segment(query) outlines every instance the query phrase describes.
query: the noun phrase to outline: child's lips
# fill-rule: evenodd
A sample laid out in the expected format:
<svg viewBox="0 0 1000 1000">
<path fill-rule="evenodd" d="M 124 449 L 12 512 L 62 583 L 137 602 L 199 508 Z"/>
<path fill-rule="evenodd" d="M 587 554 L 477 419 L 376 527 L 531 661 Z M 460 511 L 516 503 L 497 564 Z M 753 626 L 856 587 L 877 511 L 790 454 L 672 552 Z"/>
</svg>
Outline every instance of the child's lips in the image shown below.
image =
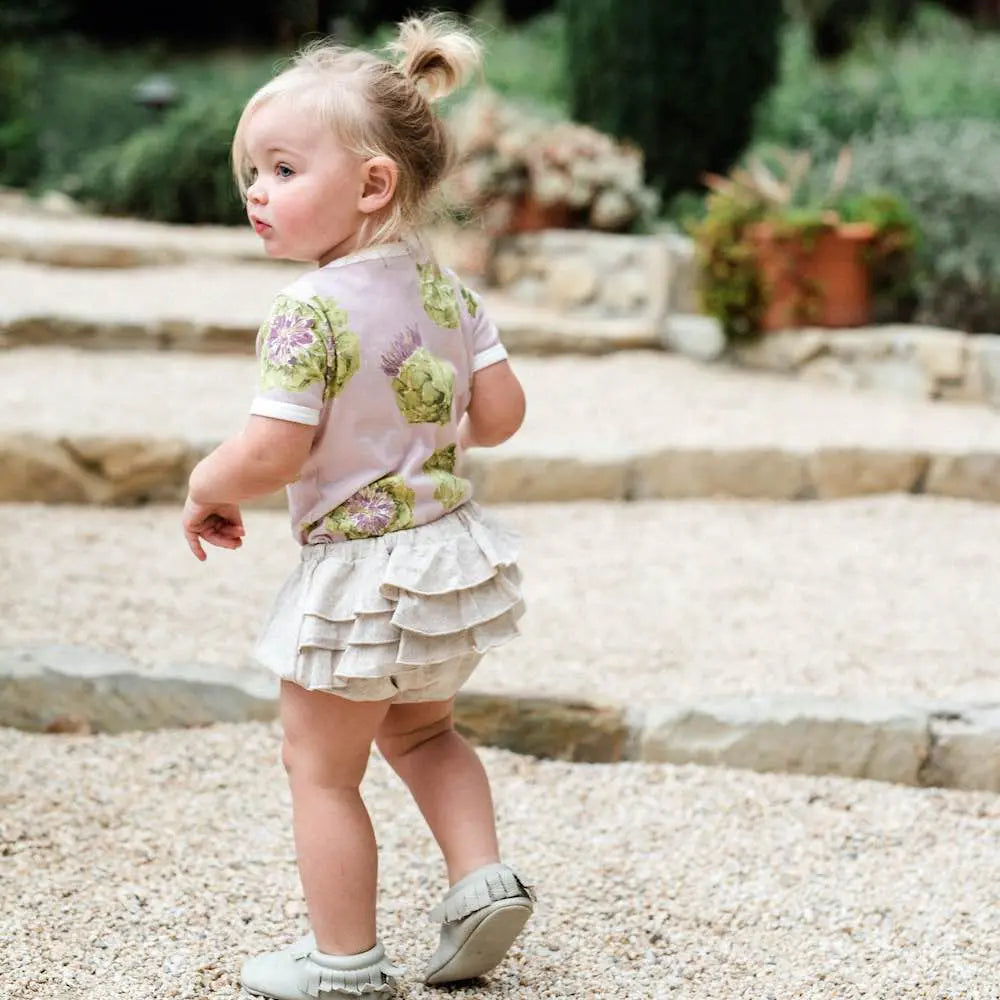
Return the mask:
<svg viewBox="0 0 1000 1000">
<path fill-rule="evenodd" d="M 263 235 L 272 228 L 269 224 L 263 222 L 256 218 L 252 218 L 251 220 L 254 230 L 257 235 Z"/>
</svg>

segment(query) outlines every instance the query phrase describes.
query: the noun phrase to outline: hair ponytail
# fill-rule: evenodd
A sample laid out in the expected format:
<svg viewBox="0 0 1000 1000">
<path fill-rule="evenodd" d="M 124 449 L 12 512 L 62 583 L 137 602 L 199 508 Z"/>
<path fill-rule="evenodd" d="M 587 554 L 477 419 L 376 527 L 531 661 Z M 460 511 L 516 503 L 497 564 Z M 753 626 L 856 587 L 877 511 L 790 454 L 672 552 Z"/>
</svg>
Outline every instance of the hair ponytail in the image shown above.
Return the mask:
<svg viewBox="0 0 1000 1000">
<path fill-rule="evenodd" d="M 297 54 L 290 66 L 256 92 L 245 107 L 234 136 L 232 155 L 236 177 L 244 196 L 250 181 L 250 162 L 246 146 L 247 124 L 257 108 L 272 100 L 290 100 L 314 116 L 317 127 L 329 128 L 349 151 L 360 157 L 387 156 L 397 164 L 399 171 L 395 196 L 364 237 L 371 244 L 395 238 L 419 224 L 430 196 L 454 161 L 454 148 L 446 127 L 429 102 L 446 96 L 466 82 L 480 66 L 482 57 L 480 43 L 449 16 L 436 14 L 404 21 L 389 51 L 400 59 L 396 65 L 365 51 L 348 49 L 328 41 L 313 42 Z"/>
<path fill-rule="evenodd" d="M 435 14 L 424 18 L 410 18 L 400 24 L 397 39 L 389 45 L 389 51 L 400 58 L 396 67 L 417 85 L 430 102 L 441 99 L 463 85 L 481 65 L 482 52 L 479 42 L 463 29 L 448 15 Z"/>
</svg>

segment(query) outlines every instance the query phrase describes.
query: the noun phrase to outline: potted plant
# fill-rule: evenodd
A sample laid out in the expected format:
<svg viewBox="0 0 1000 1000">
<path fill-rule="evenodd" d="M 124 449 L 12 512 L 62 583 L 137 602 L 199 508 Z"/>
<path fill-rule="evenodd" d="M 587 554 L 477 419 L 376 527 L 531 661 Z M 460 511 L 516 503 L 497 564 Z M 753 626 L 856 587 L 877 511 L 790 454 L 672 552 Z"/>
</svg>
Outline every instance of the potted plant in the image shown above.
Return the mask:
<svg viewBox="0 0 1000 1000">
<path fill-rule="evenodd" d="M 455 211 L 480 215 L 491 235 L 555 228 L 586 228 L 610 232 L 625 232 L 656 208 L 656 194 L 645 185 L 642 152 L 586 126 L 568 121 L 551 122 L 503 101 L 492 91 L 483 90 L 455 110 L 451 122 L 458 150 L 458 162 L 445 187 L 445 197 Z"/>
<path fill-rule="evenodd" d="M 870 322 L 875 296 L 898 295 L 900 284 L 906 282 L 917 232 L 907 209 L 897 197 L 884 192 L 856 195 L 844 194 L 852 160 L 847 149 L 839 156 L 826 189 L 816 195 L 810 154 L 777 151 L 774 166 L 755 156 L 725 177 L 710 174 L 705 178 L 709 193 L 705 217 L 692 228 L 701 270 L 703 304 L 707 312 L 719 318 L 728 337 L 747 337 L 765 331 L 808 325 L 836 327 L 858 326 Z"/>
</svg>

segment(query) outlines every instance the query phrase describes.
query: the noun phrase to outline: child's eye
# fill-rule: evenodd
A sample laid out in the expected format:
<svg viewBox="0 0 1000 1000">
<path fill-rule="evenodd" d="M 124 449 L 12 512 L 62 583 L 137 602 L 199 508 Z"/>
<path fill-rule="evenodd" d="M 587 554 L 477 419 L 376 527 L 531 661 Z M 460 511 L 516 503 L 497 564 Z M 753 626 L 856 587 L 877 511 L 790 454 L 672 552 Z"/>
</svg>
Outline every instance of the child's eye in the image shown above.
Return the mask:
<svg viewBox="0 0 1000 1000">
<path fill-rule="evenodd" d="M 256 180 L 258 176 L 258 170 L 254 167 L 250 167 L 247 174 L 247 178 L 250 184 L 253 184 Z"/>
<path fill-rule="evenodd" d="M 275 169 L 277 175 L 284 178 L 290 177 L 295 173 L 287 164 L 278 164 Z"/>
</svg>

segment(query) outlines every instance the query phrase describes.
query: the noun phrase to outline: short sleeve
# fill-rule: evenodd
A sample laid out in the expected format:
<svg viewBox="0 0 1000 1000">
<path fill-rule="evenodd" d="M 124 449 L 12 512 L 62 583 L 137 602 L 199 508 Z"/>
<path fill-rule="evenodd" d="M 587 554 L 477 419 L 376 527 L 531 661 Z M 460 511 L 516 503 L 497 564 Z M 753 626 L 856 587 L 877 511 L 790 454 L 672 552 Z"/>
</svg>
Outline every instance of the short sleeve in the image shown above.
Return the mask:
<svg viewBox="0 0 1000 1000">
<path fill-rule="evenodd" d="M 257 339 L 258 387 L 250 409 L 251 414 L 275 418 L 308 425 L 317 425 L 327 396 L 328 373 L 331 369 L 326 332 L 322 314 L 308 304 L 286 295 L 278 295 L 268 316 L 260 328 Z"/>
<path fill-rule="evenodd" d="M 481 298 L 462 284 L 460 290 L 463 301 L 471 322 L 472 354 L 473 358 L 472 367 L 473 372 L 477 371 L 507 359 L 508 354 L 501 340 L 497 326 L 486 314 Z"/>
</svg>

